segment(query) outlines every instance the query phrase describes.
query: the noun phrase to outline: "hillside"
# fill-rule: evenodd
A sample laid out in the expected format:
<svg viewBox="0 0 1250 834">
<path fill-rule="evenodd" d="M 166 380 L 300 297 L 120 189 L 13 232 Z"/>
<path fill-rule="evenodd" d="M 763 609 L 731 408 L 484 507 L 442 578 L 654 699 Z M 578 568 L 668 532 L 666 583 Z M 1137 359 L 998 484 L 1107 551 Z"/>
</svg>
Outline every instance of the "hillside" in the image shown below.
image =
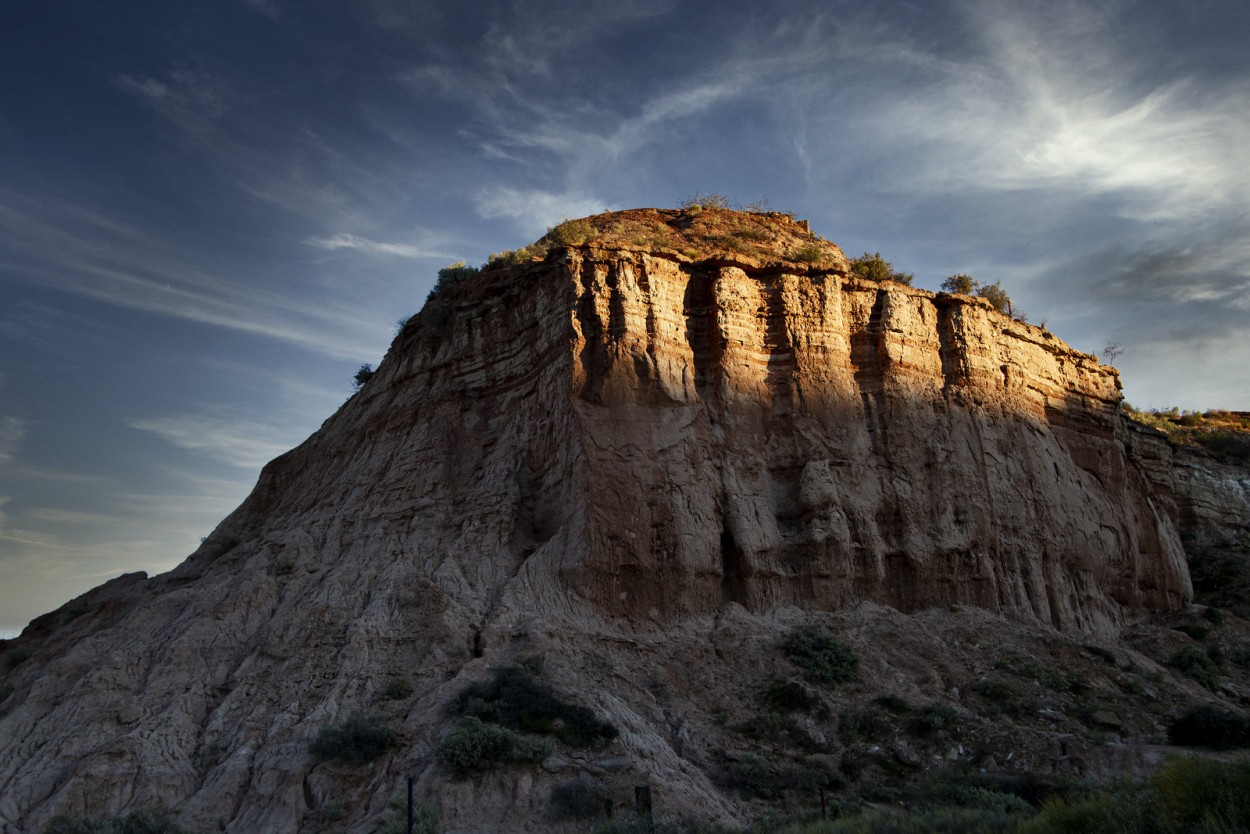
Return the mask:
<svg viewBox="0 0 1250 834">
<path fill-rule="evenodd" d="M 39 831 L 58 813 L 99 818 L 164 804 L 188 827 L 231 832 L 377 831 L 410 775 L 449 831 L 586 831 L 601 808 L 626 813 L 637 785 L 653 785 L 657 811 L 745 824 L 765 811 L 899 799 L 937 767 L 1041 786 L 1152 769 L 1162 760 L 1170 724 L 1203 703 L 1245 715 L 1247 623 L 1231 612 L 1194 605 L 1185 542 L 1248 523 L 1235 468 L 1221 471 L 1218 489 L 1162 434 L 1127 418 L 1117 373 L 1043 329 L 999 315 L 985 300 L 854 278 L 843 252 L 788 215 L 709 209 L 621 211 L 563 223 L 533 245 L 493 257 L 483 269 L 448 269 L 423 310 L 400 331 L 376 374 L 306 442 L 266 466 L 252 494 L 173 572 L 117 578 L 42 618 L 0 649 L 0 833 Z"/>
</svg>

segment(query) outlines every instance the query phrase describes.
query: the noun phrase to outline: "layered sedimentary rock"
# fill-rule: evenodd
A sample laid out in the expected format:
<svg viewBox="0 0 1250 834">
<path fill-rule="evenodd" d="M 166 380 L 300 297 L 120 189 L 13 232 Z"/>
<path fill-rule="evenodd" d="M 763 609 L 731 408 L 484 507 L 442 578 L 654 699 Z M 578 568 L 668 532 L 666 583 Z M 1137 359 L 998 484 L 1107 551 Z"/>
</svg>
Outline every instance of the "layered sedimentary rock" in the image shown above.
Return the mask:
<svg viewBox="0 0 1250 834">
<path fill-rule="evenodd" d="M 1132 430 L 1121 416 L 1117 374 L 1046 331 L 999 315 L 985 301 L 851 278 L 842 254 L 785 217 L 710 213 L 629 212 L 593 218 L 591 234 L 445 288 L 400 334 L 373 378 L 307 442 L 266 466 L 253 493 L 181 567 L 157 578 L 123 577 L 73 603 L 81 616 L 47 615 L 22 637 L 34 656 L 21 666 L 0 723 L 0 831 L 34 831 L 56 812 L 106 814 L 163 801 L 196 825 L 236 832 L 310 830 L 338 794 L 355 798 L 349 821 L 363 831 L 407 772 L 464 806 L 521 820 L 538 816 L 546 799 L 513 783 L 452 784 L 430 755 L 447 722 L 443 707 L 465 680 L 533 645 L 607 670 L 610 644 L 659 652 L 659 636 L 779 610 L 838 611 L 864 601 L 910 613 L 960 603 L 1065 632 L 1108 636 L 1133 609 L 1181 607 L 1191 592 L 1176 525 L 1168 446 Z M 657 779 L 721 814 L 721 799 L 644 706 L 612 691 L 610 675 L 568 665 L 555 676 L 624 728 L 621 743 Z M 412 678 L 416 694 L 396 717 L 405 729 L 404 751 L 351 776 L 314 765 L 305 749 L 318 728 L 372 703 L 397 671 Z M 621 232 L 641 223 L 672 230 L 652 244 Z M 738 237 L 691 234 L 712 221 L 740 224 Z M 461 808 L 470 830 L 494 830 Z"/>
</svg>

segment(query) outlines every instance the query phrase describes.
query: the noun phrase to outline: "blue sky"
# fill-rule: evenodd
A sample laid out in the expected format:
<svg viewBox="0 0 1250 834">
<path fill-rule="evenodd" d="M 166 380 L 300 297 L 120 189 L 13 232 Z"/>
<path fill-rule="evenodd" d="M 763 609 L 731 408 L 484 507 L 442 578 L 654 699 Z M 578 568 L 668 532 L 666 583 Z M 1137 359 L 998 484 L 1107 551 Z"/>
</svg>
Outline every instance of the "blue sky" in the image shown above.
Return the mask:
<svg viewBox="0 0 1250 834">
<path fill-rule="evenodd" d="M 1022 307 L 1074 346 L 1094 353 L 1116 341 L 1128 399 L 1138 406 L 1250 409 L 1250 5 L 1238 0 L 1163 2 L 701 2 L 649 0 L 499 2 L 239 0 L 101 3 L 10 0 L 0 12 L 0 636 L 119 572 L 172 568 L 247 494 L 263 462 L 306 438 L 347 397 L 355 367 L 382 357 L 398 319 L 417 311 L 441 266 L 525 244 L 561 218 L 636 206 L 672 206 L 699 190 L 795 212 L 852 255 L 877 250 L 930 289 L 957 270 L 1003 284 Z"/>
</svg>

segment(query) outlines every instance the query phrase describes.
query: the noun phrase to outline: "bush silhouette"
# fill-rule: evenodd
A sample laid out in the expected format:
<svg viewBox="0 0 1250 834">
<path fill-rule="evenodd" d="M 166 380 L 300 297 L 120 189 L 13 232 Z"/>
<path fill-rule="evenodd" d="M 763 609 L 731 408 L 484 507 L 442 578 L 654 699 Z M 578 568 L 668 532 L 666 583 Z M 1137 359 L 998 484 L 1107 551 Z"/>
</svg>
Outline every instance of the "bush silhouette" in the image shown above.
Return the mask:
<svg viewBox="0 0 1250 834">
<path fill-rule="evenodd" d="M 382 725 L 378 718 L 365 716 L 353 711 L 342 724 L 321 729 L 317 737 L 309 746 L 309 752 L 317 761 L 332 760 L 350 764 L 362 764 L 379 757 L 398 742 L 397 733 Z"/>
</svg>

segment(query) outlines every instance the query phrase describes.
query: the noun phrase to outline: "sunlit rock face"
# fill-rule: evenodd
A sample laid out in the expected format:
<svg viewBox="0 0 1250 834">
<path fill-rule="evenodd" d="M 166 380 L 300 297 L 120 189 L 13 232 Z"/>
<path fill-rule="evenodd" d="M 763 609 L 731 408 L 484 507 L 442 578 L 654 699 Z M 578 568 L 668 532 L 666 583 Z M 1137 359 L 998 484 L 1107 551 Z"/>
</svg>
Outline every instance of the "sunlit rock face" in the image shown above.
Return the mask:
<svg viewBox="0 0 1250 834">
<path fill-rule="evenodd" d="M 304 444 L 266 466 L 253 493 L 180 568 L 159 577 L 124 576 L 34 623 L 22 640 L 32 648 L 0 716 L 0 832 L 38 831 L 56 813 L 110 814 L 163 802 L 196 827 L 234 832 L 315 830 L 332 804 L 346 802 L 344 830 L 369 831 L 409 773 L 425 794 L 446 797 L 445 820 L 476 832 L 506 818 L 523 830 L 549 830 L 542 772 L 523 785 L 498 774 L 471 785 L 450 780 L 433 758 L 451 695 L 490 666 L 537 648 L 548 654 L 552 677 L 621 727 L 625 752 L 695 809 L 726 816 L 732 808 L 687 757 L 644 689 L 612 683 L 661 645 L 686 645 L 707 664 L 723 662 L 731 631 L 739 652 L 753 629 L 765 634 L 776 611 L 842 611 L 863 602 L 911 614 L 951 605 L 976 606 L 1042 629 L 1109 637 L 1136 608 L 1179 608 L 1191 593 L 1176 524 L 1170 451 L 1161 439 L 1133 430 L 1121 416 L 1118 374 L 1038 327 L 1010 320 L 983 301 L 850 277 L 843 253 L 786 216 L 644 211 L 597 216 L 578 243 L 553 244 L 445 288 L 404 328 L 372 379 Z M 309 760 L 308 740 L 352 709 L 382 711 L 403 728 L 404 747 L 363 769 L 339 770 Z M 415 695 L 399 706 L 379 694 L 399 671 L 412 681 Z"/>
</svg>

